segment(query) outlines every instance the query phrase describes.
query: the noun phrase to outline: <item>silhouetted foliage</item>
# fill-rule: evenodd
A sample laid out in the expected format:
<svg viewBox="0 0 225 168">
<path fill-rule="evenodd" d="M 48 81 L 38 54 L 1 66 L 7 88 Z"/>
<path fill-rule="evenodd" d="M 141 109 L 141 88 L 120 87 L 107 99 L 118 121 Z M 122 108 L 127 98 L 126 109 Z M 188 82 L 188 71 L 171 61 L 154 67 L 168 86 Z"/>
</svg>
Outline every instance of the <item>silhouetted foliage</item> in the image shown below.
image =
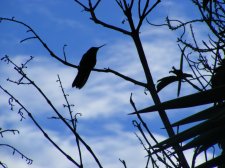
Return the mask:
<svg viewBox="0 0 225 168">
<path fill-rule="evenodd" d="M 201 14 L 201 18 L 197 18 L 187 22 L 166 18 L 166 24 L 170 30 L 174 30 L 183 29 L 183 33 L 177 38 L 179 48 L 181 52 L 180 68 L 171 67 L 173 75 L 167 76 L 158 80 L 158 84 L 155 86 L 140 36 L 141 28 L 148 15 L 156 10 L 160 0 L 151 1 L 147 0 L 143 1 L 139 0 L 114 0 L 124 15 L 125 19 L 122 23 L 126 22 L 129 28 L 125 29 L 119 27 L 101 20 L 96 14 L 99 4 L 104 2 L 100 0 L 92 1 L 74 0 L 75 4 L 79 6 L 90 15 L 90 19 L 96 24 L 123 34 L 130 37 L 135 46 L 146 78 L 146 82 L 142 82 L 110 69 L 95 69 L 97 52 L 100 47 L 92 47 L 84 54 L 80 62 L 79 66 L 67 61 L 64 44 L 63 49 L 63 56 L 58 56 L 31 27 L 27 24 L 14 18 L 6 18 L 0 17 L 0 22 L 11 22 L 24 26 L 31 35 L 31 36 L 20 41 L 22 42 L 33 39 L 41 43 L 43 47 L 49 54 L 53 58 L 66 66 L 78 69 L 78 73 L 71 87 L 82 88 L 87 81 L 91 71 L 111 73 L 131 83 L 144 88 L 149 92 L 155 105 L 139 110 L 136 107 L 131 94 L 130 99 L 130 103 L 134 110 L 133 114 L 137 117 L 133 122 L 134 127 L 139 131 L 140 135 L 136 135 L 147 155 L 146 160 L 146 167 L 158 167 L 159 161 L 167 167 L 182 167 L 184 168 L 195 167 L 196 159 L 200 153 L 204 152 L 213 147 L 218 144 L 221 149 L 221 155 L 215 157 L 210 160 L 206 159 L 205 163 L 197 167 L 202 167 L 223 166 L 225 143 L 225 137 L 224 133 L 225 125 L 225 116 L 224 112 L 225 108 L 225 77 L 224 49 L 225 43 L 225 16 L 224 1 L 217 0 L 192 0 Z M 34 57 L 29 58 L 23 64 L 19 65 L 12 61 L 10 57 L 6 55 L 1 60 L 13 66 L 14 70 L 19 73 L 19 79 L 16 80 L 8 79 L 8 81 L 17 85 L 30 85 L 34 87 L 46 101 L 54 113 L 52 119 L 56 119 L 62 121 L 73 136 L 76 142 L 78 159 L 76 160 L 65 152 L 46 132 L 42 125 L 40 125 L 30 111 L 15 97 L 7 90 L 0 85 L 0 89 L 4 91 L 9 97 L 10 106 L 13 110 L 13 100 L 19 107 L 19 114 L 24 120 L 24 113 L 29 117 L 49 142 L 77 167 L 83 168 L 83 161 L 81 145 L 89 152 L 99 168 L 103 167 L 98 157 L 77 131 L 77 117 L 81 113 L 75 113 L 72 109 L 74 105 L 69 103 L 68 96 L 64 89 L 59 75 L 57 81 L 61 89 L 65 102 L 64 107 L 68 110 L 69 118 L 64 117 L 53 104 L 50 99 L 38 85 L 25 72 L 27 65 Z M 142 118 L 141 113 L 149 113 L 157 111 L 168 135 L 166 140 L 159 142 L 149 128 L 148 123 Z M 198 92 L 162 103 L 157 93 L 173 82 L 178 82 L 177 90 L 174 90 L 179 97 L 182 90 L 181 84 L 187 84 Z M 190 108 L 190 107 L 203 105 L 204 104 L 211 104 L 211 106 L 183 119 L 171 124 L 165 110 L 170 109 Z M 208 27 L 211 33 L 207 42 L 202 41 L 203 47 L 200 47 L 195 36 L 193 24 L 205 23 Z M 193 156 L 192 164 L 188 166 L 187 159 L 183 152 L 190 148 L 195 148 Z M 173 127 L 179 127 L 188 124 L 192 124 L 198 121 L 196 125 L 192 126 L 181 132 L 175 133 Z M 192 43 L 185 39 L 185 35 L 188 27 L 191 33 Z M 121 164 L 126 168 L 127 164 L 124 160 L 120 159 Z M 184 66 L 188 66 L 191 72 L 184 71 Z M 134 10 L 138 11 L 136 16 L 134 16 Z M 0 165 L 5 165 L 0 161 Z M 176 22 L 175 26 L 172 24 Z"/>
<path fill-rule="evenodd" d="M 225 5 L 224 1 L 203 0 L 203 2 L 197 0 L 193 0 L 194 4 L 199 8 L 202 18 L 191 21 L 185 23 L 179 22 L 178 26 L 172 26 L 173 20 L 167 18 L 167 22 L 170 29 L 176 30 L 182 27 L 185 28 L 189 24 L 191 30 L 194 43 L 189 43 L 182 38 L 186 31 L 177 39 L 183 47 L 182 52 L 182 57 L 181 62 L 183 62 L 183 57 L 185 58 L 188 65 L 192 71 L 192 76 L 195 77 L 188 81 L 185 77 L 180 77 L 181 82 L 187 82 L 197 90 L 200 92 L 165 102 L 161 104 L 145 108 L 145 109 L 134 112 L 134 114 L 139 113 L 147 113 L 156 111 L 160 109 L 174 109 L 187 108 L 207 104 L 213 104 L 213 105 L 190 116 L 180 120 L 172 124 L 173 127 L 179 127 L 188 124 L 198 122 L 197 124 L 160 143 L 156 144 L 153 148 L 157 148 L 156 153 L 171 147 L 175 144 L 186 142 L 181 148 L 182 151 L 193 148 L 195 149 L 195 151 L 192 162 L 192 167 L 195 167 L 195 162 L 197 157 L 200 153 L 204 152 L 218 144 L 221 149 L 221 154 L 214 158 L 207 160 L 202 164 L 196 167 L 223 167 L 225 158 L 224 147 L 225 137 L 224 133 L 225 129 L 225 101 L 225 79 L 224 48 L 225 44 L 224 31 Z M 212 33 L 213 37 L 209 36 L 209 42 L 202 41 L 205 48 L 198 47 L 200 46 L 197 42 L 192 25 L 192 24 L 200 22 L 205 22 L 208 26 Z M 178 76 L 169 76 L 161 79 L 159 81 L 158 87 L 160 90 L 172 82 L 179 80 Z M 197 56 L 197 58 L 191 58 L 191 55 Z M 178 85 L 178 91 L 180 91 L 180 87 Z M 187 77 L 191 77 L 189 73 Z M 188 50 L 188 55 L 187 52 L 184 50 Z M 191 52 L 195 52 L 192 55 Z"/>
</svg>

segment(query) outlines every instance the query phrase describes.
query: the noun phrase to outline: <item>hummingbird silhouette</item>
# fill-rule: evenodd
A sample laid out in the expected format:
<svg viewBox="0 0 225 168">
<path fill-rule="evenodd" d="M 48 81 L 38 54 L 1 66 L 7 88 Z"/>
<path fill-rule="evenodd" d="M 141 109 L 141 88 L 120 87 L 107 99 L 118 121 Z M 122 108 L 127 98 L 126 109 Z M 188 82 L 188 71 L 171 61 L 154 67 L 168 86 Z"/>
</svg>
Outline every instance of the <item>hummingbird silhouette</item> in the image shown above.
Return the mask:
<svg viewBox="0 0 225 168">
<path fill-rule="evenodd" d="M 91 47 L 83 56 L 79 64 L 77 76 L 75 78 L 72 84 L 72 87 L 76 87 L 76 88 L 80 89 L 84 86 L 88 79 L 90 75 L 91 71 L 95 66 L 97 61 L 97 58 L 96 60 L 98 50 L 102 47 L 106 45 L 105 44 L 98 47 Z"/>
</svg>

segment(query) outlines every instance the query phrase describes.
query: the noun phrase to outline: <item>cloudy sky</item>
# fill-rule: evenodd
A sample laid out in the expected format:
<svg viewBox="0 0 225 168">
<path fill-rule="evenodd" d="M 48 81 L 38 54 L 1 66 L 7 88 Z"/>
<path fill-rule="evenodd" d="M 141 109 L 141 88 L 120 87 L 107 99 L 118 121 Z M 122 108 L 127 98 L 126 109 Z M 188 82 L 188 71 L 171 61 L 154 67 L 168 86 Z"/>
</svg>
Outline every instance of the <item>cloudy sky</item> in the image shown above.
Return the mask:
<svg viewBox="0 0 225 168">
<path fill-rule="evenodd" d="M 68 117 L 68 112 L 63 106 L 65 102 L 57 80 L 57 75 L 59 75 L 66 93 L 69 94 L 68 101 L 75 106 L 72 111 L 82 113 L 82 116 L 78 116 L 78 131 L 83 138 L 92 148 L 99 158 L 103 166 L 109 168 L 123 167 L 118 158 L 125 160 L 129 168 L 144 167 L 146 160 L 146 153 L 135 135 L 139 131 L 131 124 L 135 117 L 126 115 L 134 110 L 129 102 L 130 94 L 133 93 L 133 98 L 138 109 L 140 109 L 153 104 L 149 93 L 146 94 L 144 89 L 109 73 L 93 72 L 84 88 L 80 90 L 71 88 L 72 82 L 78 70 L 64 65 L 52 58 L 36 39 L 19 43 L 23 39 L 33 35 L 24 27 L 13 22 L 1 22 L 0 27 L 0 57 L 7 55 L 19 65 L 25 61 L 32 55 L 34 58 L 26 70 L 28 76 L 41 88 L 61 114 Z M 67 45 L 66 50 L 67 60 L 77 65 L 83 53 L 93 46 L 108 44 L 99 51 L 96 68 L 110 68 L 139 81 L 145 82 L 143 71 L 134 45 L 129 37 L 119 33 L 94 24 L 90 19 L 88 14 L 72 0 L 9 0 L 0 0 L 0 16 L 17 19 L 31 26 L 59 58 L 63 58 L 63 45 Z M 43 135 L 25 113 L 26 119 L 21 122 L 18 113 L 19 106 L 15 106 L 15 110 L 11 112 L 8 103 L 8 96 L 0 90 L 0 127 L 4 129 L 18 129 L 20 134 L 5 134 L 0 143 L 7 143 L 12 145 L 34 161 L 32 165 L 27 165 L 25 160 L 18 154 L 12 155 L 12 150 L 2 147 L 0 151 L 0 158 L 8 167 L 27 168 L 45 168 L 49 167 L 60 168 L 65 167 L 70 168 L 74 167 Z M 18 85 L 6 81 L 6 79 L 18 80 L 19 76 L 12 67 L 1 60 L 0 65 L 0 84 L 22 102 L 52 138 L 59 146 L 77 160 L 77 153 L 74 139 L 70 132 L 61 121 L 48 118 L 55 116 L 53 111 L 35 88 L 29 85 Z M 179 32 L 172 32 L 166 27 L 154 27 L 144 22 L 141 32 L 141 36 L 149 64 L 155 81 L 167 75 L 172 66 L 179 66 L 180 53 L 176 41 Z M 164 0 L 147 19 L 154 23 L 164 23 L 166 16 L 177 19 L 188 20 L 198 15 L 193 4 L 188 0 L 180 2 L 180 0 Z M 96 13 L 103 20 L 114 24 L 120 27 L 127 28 L 126 22 L 122 24 L 124 18 L 115 1 L 103 1 Z M 148 114 L 144 116 L 150 128 L 159 141 L 165 138 L 166 134 L 161 128 L 163 127 L 157 114 Z M 176 85 L 172 85 L 160 93 L 160 97 L 163 101 L 175 97 Z M 84 166 L 90 168 L 96 167 L 95 162 L 84 148 Z M 169 118 L 174 121 L 189 113 L 170 113 Z M 196 30 L 198 36 L 203 37 L 204 33 L 203 28 L 201 32 Z M 203 161 L 201 156 L 197 162 Z M 187 152 L 188 159 L 191 152 Z"/>
</svg>

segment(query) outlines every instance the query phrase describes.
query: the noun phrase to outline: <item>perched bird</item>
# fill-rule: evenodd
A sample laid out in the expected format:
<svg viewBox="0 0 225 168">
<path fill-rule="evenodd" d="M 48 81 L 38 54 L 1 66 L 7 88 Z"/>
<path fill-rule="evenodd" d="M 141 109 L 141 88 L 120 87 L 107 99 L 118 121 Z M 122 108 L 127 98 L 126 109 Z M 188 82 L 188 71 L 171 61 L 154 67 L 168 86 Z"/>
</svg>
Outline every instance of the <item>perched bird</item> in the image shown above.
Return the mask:
<svg viewBox="0 0 225 168">
<path fill-rule="evenodd" d="M 93 69 L 96 64 L 96 58 L 98 49 L 104 46 L 105 44 L 98 47 L 91 47 L 83 56 L 79 64 L 78 71 L 78 73 L 74 80 L 72 84 L 72 87 L 76 87 L 76 88 L 80 89 L 84 86 L 87 81 L 92 69 Z"/>
</svg>

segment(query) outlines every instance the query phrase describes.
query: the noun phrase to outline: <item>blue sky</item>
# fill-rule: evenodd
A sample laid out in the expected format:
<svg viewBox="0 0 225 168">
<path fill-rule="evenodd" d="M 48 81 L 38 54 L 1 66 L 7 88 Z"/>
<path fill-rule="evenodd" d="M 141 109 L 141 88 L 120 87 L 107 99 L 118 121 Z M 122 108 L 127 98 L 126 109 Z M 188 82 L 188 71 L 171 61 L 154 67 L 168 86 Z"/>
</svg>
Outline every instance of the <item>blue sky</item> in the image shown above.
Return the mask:
<svg viewBox="0 0 225 168">
<path fill-rule="evenodd" d="M 58 84 L 56 81 L 59 74 L 66 92 L 70 95 L 68 100 L 74 105 L 74 111 L 82 113 L 78 123 L 78 130 L 80 134 L 94 150 L 99 157 L 104 167 L 110 168 L 117 167 L 123 167 L 118 158 L 125 159 L 129 168 L 140 167 L 144 167 L 146 153 L 140 144 L 134 133 L 138 131 L 132 125 L 133 116 L 126 115 L 133 110 L 129 102 L 130 94 L 133 93 L 133 97 L 138 109 L 153 104 L 149 94 L 145 95 L 144 89 L 134 85 L 111 74 L 93 72 L 84 88 L 79 90 L 70 87 L 78 70 L 63 65 L 50 56 L 37 40 L 30 40 L 21 44 L 20 40 L 31 36 L 24 27 L 15 23 L 3 22 L 0 26 L 0 56 L 8 55 L 17 63 L 21 63 L 30 56 L 34 56 L 34 60 L 28 65 L 27 73 L 49 97 L 55 106 L 64 114 L 68 113 L 63 107 L 64 100 Z M 96 68 L 110 68 L 140 81 L 145 81 L 142 68 L 135 49 L 131 39 L 122 34 L 104 28 L 95 24 L 89 19 L 89 15 L 79 6 L 71 0 L 64 1 L 60 0 L 9 0 L 1 0 L 0 11 L 0 17 L 15 18 L 26 23 L 34 29 L 39 35 L 57 55 L 63 57 L 63 45 L 67 44 L 66 51 L 68 62 L 78 64 L 83 53 L 92 46 L 98 46 L 106 43 L 107 45 L 99 50 Z M 65 167 L 70 168 L 74 166 L 52 146 L 28 118 L 21 122 L 19 116 L 16 111 L 10 111 L 7 100 L 7 95 L 0 92 L 1 99 L 0 110 L 0 128 L 14 128 L 20 131 L 19 135 L 6 134 L 0 141 L 9 143 L 34 160 L 33 165 L 27 165 L 25 160 L 18 155 L 12 156 L 12 152 L 8 150 L 0 152 L 0 157 L 9 167 L 26 168 L 45 168 L 49 167 L 60 168 Z M 0 62 L 0 84 L 12 93 L 28 108 L 58 144 L 70 154 L 76 158 L 74 150 L 74 138 L 60 121 L 46 119 L 54 114 L 46 102 L 32 86 L 19 86 L 6 82 L 6 78 L 17 79 L 19 78 L 10 65 Z M 159 79 L 167 75 L 172 66 L 178 66 L 180 54 L 176 41 L 178 33 L 170 31 L 165 27 L 153 27 L 144 22 L 141 32 L 144 47 L 155 82 Z M 166 15 L 177 19 L 186 20 L 196 16 L 195 7 L 188 1 L 170 0 L 164 0 L 148 18 L 155 23 L 164 23 Z M 126 28 L 126 24 L 122 24 L 124 17 L 117 7 L 114 1 L 103 2 L 97 12 L 98 16 L 104 20 L 122 27 Z M 157 114 L 145 115 L 150 127 L 160 141 L 165 138 L 165 132 L 159 128 L 163 127 Z M 174 92 L 176 85 L 172 85 L 160 93 L 161 100 L 167 100 L 175 97 Z M 85 150 L 84 154 L 86 167 L 97 167 Z M 183 113 L 169 113 L 170 120 L 174 121 L 187 114 Z M 204 29 L 196 30 L 198 37 L 203 38 L 205 34 Z M 186 90 L 184 94 L 190 91 Z"/>
</svg>

